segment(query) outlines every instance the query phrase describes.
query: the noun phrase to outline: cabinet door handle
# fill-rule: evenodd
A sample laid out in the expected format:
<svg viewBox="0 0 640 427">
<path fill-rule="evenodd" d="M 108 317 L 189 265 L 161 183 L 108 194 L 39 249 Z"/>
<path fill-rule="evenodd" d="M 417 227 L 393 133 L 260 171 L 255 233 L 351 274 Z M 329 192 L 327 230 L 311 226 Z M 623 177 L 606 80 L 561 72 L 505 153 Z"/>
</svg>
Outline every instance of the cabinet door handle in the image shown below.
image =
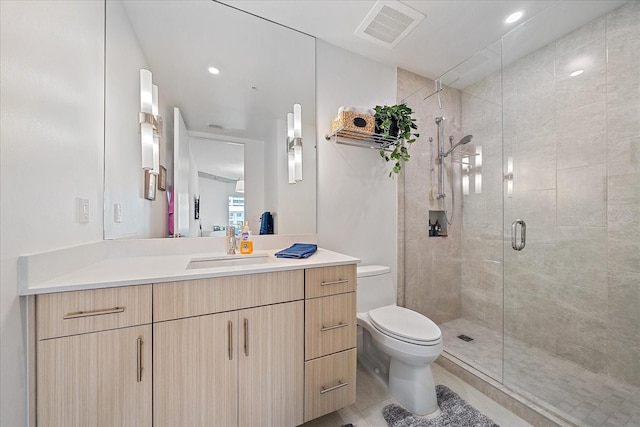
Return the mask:
<svg viewBox="0 0 640 427">
<path fill-rule="evenodd" d="M 324 394 L 325 393 L 330 392 L 343 387 L 348 386 L 348 383 L 343 383 L 339 380 L 338 379 L 338 384 L 334 386 L 327 388 L 326 389 L 323 385 L 321 388 L 320 394 Z"/>
<path fill-rule="evenodd" d="M 138 337 L 137 340 L 137 382 L 141 382 L 142 380 L 142 372 L 143 368 L 142 363 L 142 351 L 143 341 L 141 337 Z"/>
<path fill-rule="evenodd" d="M 332 330 L 349 326 L 348 323 L 344 323 L 340 322 L 339 324 L 327 327 L 323 326 L 322 325 L 321 332 L 324 332 Z"/>
<path fill-rule="evenodd" d="M 63 316 L 63 319 L 69 319 L 92 316 L 109 314 L 120 313 L 125 311 L 125 307 L 114 307 L 112 308 L 100 309 L 85 311 L 70 312 Z"/>
<path fill-rule="evenodd" d="M 249 357 L 248 356 L 248 320 L 246 317 L 244 320 L 244 350 L 245 356 Z"/>
<path fill-rule="evenodd" d="M 232 348 L 233 344 L 232 333 L 232 321 L 228 321 L 228 354 L 229 360 L 232 360 L 233 356 L 233 352 Z"/>
<path fill-rule="evenodd" d="M 321 281 L 321 286 L 325 286 L 330 285 L 340 284 L 349 282 L 349 280 L 347 279 L 340 279 L 336 281 L 322 282 Z"/>
</svg>

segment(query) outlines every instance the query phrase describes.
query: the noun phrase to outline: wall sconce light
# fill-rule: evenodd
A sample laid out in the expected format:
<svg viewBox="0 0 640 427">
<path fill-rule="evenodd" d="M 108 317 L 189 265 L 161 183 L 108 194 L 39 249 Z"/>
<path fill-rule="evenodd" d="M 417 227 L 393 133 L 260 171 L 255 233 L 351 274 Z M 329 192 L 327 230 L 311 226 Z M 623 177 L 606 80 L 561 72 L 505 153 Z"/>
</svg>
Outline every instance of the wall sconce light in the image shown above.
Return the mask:
<svg viewBox="0 0 640 427">
<path fill-rule="evenodd" d="M 301 104 L 294 104 L 292 113 L 287 113 L 287 142 L 288 164 L 288 176 L 290 185 L 302 181 L 302 132 L 301 109 Z"/>
<path fill-rule="evenodd" d="M 142 166 L 143 170 L 148 170 L 155 175 L 159 174 L 159 151 L 160 153 L 159 140 L 161 134 L 162 120 L 158 112 L 158 87 L 152 83 L 152 74 L 149 70 L 140 69 L 140 101 L 141 109 L 139 115 L 139 121 L 141 138 Z"/>
<path fill-rule="evenodd" d="M 514 178 L 513 169 L 513 157 L 509 156 L 507 159 L 507 172 L 504 176 L 505 181 L 506 179 L 507 187 L 507 193 L 508 197 L 512 197 L 513 191 L 513 182 Z"/>
<path fill-rule="evenodd" d="M 240 193 L 244 193 L 244 181 L 243 179 L 239 179 L 236 183 L 235 190 L 235 192 Z"/>
<path fill-rule="evenodd" d="M 463 156 L 462 161 L 462 192 L 464 196 L 470 195 L 472 189 L 475 194 L 481 194 L 482 188 L 482 146 L 476 146 L 476 154 Z"/>
<path fill-rule="evenodd" d="M 475 165 L 474 164 L 475 178 L 475 193 L 480 194 L 482 190 L 482 146 L 476 146 Z"/>
</svg>

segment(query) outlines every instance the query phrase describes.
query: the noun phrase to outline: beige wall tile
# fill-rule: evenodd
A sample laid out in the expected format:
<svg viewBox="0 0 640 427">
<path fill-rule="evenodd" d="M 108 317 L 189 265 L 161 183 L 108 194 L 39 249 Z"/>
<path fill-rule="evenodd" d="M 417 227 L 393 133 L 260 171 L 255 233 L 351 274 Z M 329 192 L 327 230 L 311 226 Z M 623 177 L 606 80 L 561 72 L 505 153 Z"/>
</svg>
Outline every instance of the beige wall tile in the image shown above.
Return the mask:
<svg viewBox="0 0 640 427">
<path fill-rule="evenodd" d="M 602 164 L 569 169 L 557 170 L 558 183 L 557 192 L 557 226 L 582 226 L 601 227 L 606 224 L 607 195 L 606 164 Z"/>
</svg>

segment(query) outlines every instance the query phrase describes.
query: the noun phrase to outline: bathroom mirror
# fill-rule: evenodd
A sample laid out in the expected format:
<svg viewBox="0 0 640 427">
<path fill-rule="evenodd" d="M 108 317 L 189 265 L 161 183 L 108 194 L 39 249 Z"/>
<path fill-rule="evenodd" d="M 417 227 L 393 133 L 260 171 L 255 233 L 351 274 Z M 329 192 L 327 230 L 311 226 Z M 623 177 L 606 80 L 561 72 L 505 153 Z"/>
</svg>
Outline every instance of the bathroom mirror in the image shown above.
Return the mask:
<svg viewBox="0 0 640 427">
<path fill-rule="evenodd" d="M 262 212 L 273 212 L 275 234 L 312 234 L 316 232 L 315 38 L 243 12 L 221 3 L 207 0 L 123 1 L 106 1 L 105 140 L 105 188 L 104 235 L 106 239 L 158 237 L 169 236 L 169 224 L 173 215 L 180 216 L 179 222 L 187 226 L 173 232 L 182 236 L 211 236 L 225 224 L 221 213 L 234 204 L 243 204 L 243 216 L 255 234 L 259 231 Z M 138 115 L 140 108 L 140 82 L 139 71 L 142 67 L 152 72 L 153 84 L 158 86 L 159 114 L 162 118 L 162 134 L 160 140 L 160 164 L 166 168 L 166 191 L 157 190 L 155 200 L 145 200 Z M 303 144 L 303 180 L 295 184 L 288 184 L 286 141 L 286 115 L 293 110 L 293 103 L 302 104 Z M 228 194 L 215 196 L 221 205 L 214 205 L 201 190 L 212 185 L 227 188 Z M 243 161 L 229 172 L 229 158 L 223 147 L 235 147 Z M 234 186 L 239 179 L 244 181 L 244 193 L 237 193 Z M 199 200 L 203 217 L 196 219 L 195 203 Z M 215 219 L 206 217 L 205 207 L 217 213 Z M 176 189 L 176 176 L 185 178 Z M 171 194 L 174 195 L 172 216 L 170 210 Z M 219 69 L 218 75 L 208 71 L 212 67 Z M 178 200 L 181 190 L 184 196 Z"/>
</svg>

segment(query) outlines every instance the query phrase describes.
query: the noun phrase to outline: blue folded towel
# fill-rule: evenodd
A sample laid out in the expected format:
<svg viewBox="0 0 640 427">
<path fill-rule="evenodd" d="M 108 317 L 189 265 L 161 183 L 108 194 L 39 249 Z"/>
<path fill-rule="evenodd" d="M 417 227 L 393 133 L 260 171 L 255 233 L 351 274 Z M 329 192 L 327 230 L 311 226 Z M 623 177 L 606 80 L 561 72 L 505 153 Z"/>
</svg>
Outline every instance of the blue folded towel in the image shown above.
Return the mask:
<svg viewBox="0 0 640 427">
<path fill-rule="evenodd" d="M 274 254 L 278 258 L 289 258 L 298 259 L 307 258 L 314 254 L 317 250 L 317 244 L 312 244 L 296 243 L 291 246 Z"/>
</svg>

